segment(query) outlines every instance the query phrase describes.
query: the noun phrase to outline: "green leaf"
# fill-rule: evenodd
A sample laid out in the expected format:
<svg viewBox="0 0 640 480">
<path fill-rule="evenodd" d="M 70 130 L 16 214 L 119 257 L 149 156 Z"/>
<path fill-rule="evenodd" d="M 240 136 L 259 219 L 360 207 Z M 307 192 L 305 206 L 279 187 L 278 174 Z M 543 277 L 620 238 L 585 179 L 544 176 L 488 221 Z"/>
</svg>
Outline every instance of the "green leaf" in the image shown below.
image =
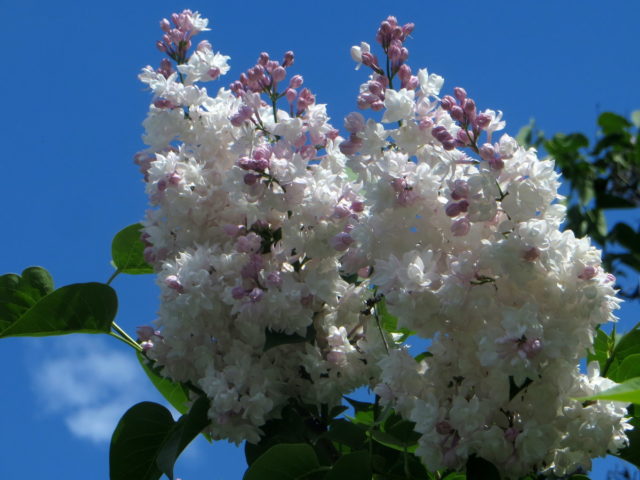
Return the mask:
<svg viewBox="0 0 640 480">
<path fill-rule="evenodd" d="M 620 338 L 615 347 L 613 355 L 621 362 L 628 356 L 634 354 L 640 353 L 640 329 L 635 329 L 628 332 Z"/>
<path fill-rule="evenodd" d="M 640 404 L 640 377 L 635 377 L 624 382 L 616 386 L 592 396 L 579 398 L 580 401 L 601 400 L 609 400 Z"/>
<path fill-rule="evenodd" d="M 602 372 L 607 361 L 609 351 L 612 340 L 604 331 L 598 328 L 596 334 L 593 347 L 595 353 L 587 353 L 587 363 L 594 361 L 598 361 L 600 368 Z"/>
<path fill-rule="evenodd" d="M 208 413 L 209 407 L 209 401 L 207 397 L 201 396 L 196 400 L 187 414 L 181 416 L 179 420 L 174 424 L 158 452 L 156 462 L 159 470 L 173 480 L 173 471 L 175 463 L 181 453 L 192 440 L 196 438 L 209 423 Z"/>
<path fill-rule="evenodd" d="M 109 333 L 117 311 L 117 297 L 115 291 L 107 285 L 99 283 L 85 283 L 65 286 L 50 293 L 40 299 L 30 308 L 23 313 L 12 323 L 0 332 L 0 338 L 11 336 L 37 336 L 60 335 L 74 333 Z"/>
<path fill-rule="evenodd" d="M 412 453 L 416 450 L 417 446 L 416 444 L 408 444 L 402 441 L 389 433 L 377 430 L 370 430 L 369 434 L 373 440 L 389 448 L 402 452 L 406 451 Z"/>
<path fill-rule="evenodd" d="M 635 466 L 640 467 L 640 417 L 633 417 L 630 422 L 634 429 L 626 432 L 629 441 L 629 445 L 618 453 L 617 456 L 635 465 Z"/>
<path fill-rule="evenodd" d="M 516 137 L 518 143 L 526 148 L 533 146 L 533 131 L 535 127 L 535 123 L 534 119 L 530 119 L 529 123 L 525 126 L 521 127 Z"/>
<path fill-rule="evenodd" d="M 371 461 L 369 452 L 365 451 L 359 451 L 341 456 L 323 480 L 371 480 L 372 473 L 371 468 Z"/>
<path fill-rule="evenodd" d="M 51 275 L 44 269 L 40 267 L 29 267 L 23 271 L 21 276 L 14 274 L 7 274 L 0 276 L 0 332 L 16 321 L 28 310 L 42 298 L 50 293 L 55 289 Z"/>
<path fill-rule="evenodd" d="M 187 412 L 188 408 L 187 404 L 189 400 L 187 390 L 181 383 L 174 382 L 167 378 L 160 375 L 157 368 L 152 368 L 152 362 L 140 352 L 136 352 L 138 360 L 146 374 L 156 388 L 163 396 L 179 413 L 183 414 Z"/>
<path fill-rule="evenodd" d="M 604 112 L 599 116 L 598 121 L 598 125 L 601 127 L 604 134 L 616 133 L 624 130 L 632 125 L 626 118 L 611 112 Z"/>
<path fill-rule="evenodd" d="M 345 166 L 345 171 L 344 173 L 346 174 L 347 178 L 350 182 L 356 182 L 358 178 L 358 174 L 348 166 Z"/>
<path fill-rule="evenodd" d="M 364 445 L 367 439 L 365 427 L 359 425 L 344 419 L 336 419 L 331 422 L 329 430 L 325 435 L 329 439 L 340 444 L 345 445 L 352 449 L 357 450 L 364 447 Z"/>
<path fill-rule="evenodd" d="M 638 128 L 640 128 L 640 110 L 637 110 L 631 113 L 631 115 L 632 123 Z"/>
<path fill-rule="evenodd" d="M 608 240 L 618 243 L 625 248 L 633 251 L 639 247 L 640 239 L 640 235 L 629 225 L 623 222 L 617 222 L 608 234 Z"/>
<path fill-rule="evenodd" d="M 374 416 L 374 412 L 375 408 L 374 404 L 367 402 L 363 402 L 352 399 L 348 397 L 344 396 L 343 398 L 353 407 L 355 414 L 353 418 L 354 423 L 366 425 L 372 425 L 375 423 Z"/>
<path fill-rule="evenodd" d="M 280 345 L 300 343 L 307 342 L 312 344 L 315 340 L 315 329 L 312 323 L 307 329 L 305 337 L 297 334 L 288 334 L 267 328 L 265 331 L 265 344 L 263 350 L 265 352 Z"/>
<path fill-rule="evenodd" d="M 386 433 L 391 435 L 398 440 L 399 443 L 404 446 L 409 447 L 417 446 L 418 439 L 421 438 L 419 434 L 415 432 L 415 423 L 404 419 L 396 414 L 392 414 L 385 422 L 384 428 Z"/>
<path fill-rule="evenodd" d="M 128 410 L 120 420 L 112 436 L 109 455 L 110 473 L 110 480 L 158 480 L 162 474 L 156 463 L 157 454 L 175 423 L 168 409 L 161 405 L 151 402 L 143 402 L 135 405 Z"/>
<path fill-rule="evenodd" d="M 114 236 L 112 243 L 112 259 L 114 264 L 119 272 L 127 274 L 144 274 L 153 273 L 153 268 L 144 260 L 144 253 L 145 245 L 140 238 L 141 234 L 142 224 L 136 223 L 123 229 Z"/>
<path fill-rule="evenodd" d="M 590 479 L 587 475 L 579 474 L 574 474 L 568 479 L 571 480 L 590 480 Z"/>
<path fill-rule="evenodd" d="M 419 363 L 428 358 L 433 357 L 433 355 L 431 352 L 427 351 L 426 351 L 419 354 L 415 357 L 413 358 L 415 359 L 417 363 Z"/>
<path fill-rule="evenodd" d="M 614 381 L 620 383 L 632 378 L 640 377 L 640 354 L 632 354 L 625 357 L 617 367 L 608 377 Z"/>
<path fill-rule="evenodd" d="M 498 469 L 490 462 L 480 457 L 473 455 L 468 460 L 466 466 L 466 472 L 467 480 L 500 480 L 500 475 Z"/>
<path fill-rule="evenodd" d="M 379 316 L 382 329 L 389 333 L 400 333 L 401 337 L 395 341 L 398 343 L 403 343 L 407 338 L 415 333 L 405 328 L 398 328 L 398 319 L 389 312 L 386 306 L 386 301 L 383 297 L 376 305 L 376 310 Z"/>
<path fill-rule="evenodd" d="M 248 465 L 251 465 L 267 451 L 272 447 L 278 444 L 285 444 L 302 443 L 307 441 L 308 424 L 304 415 L 291 405 L 287 405 L 282 411 L 281 418 L 270 420 L 260 428 L 264 431 L 264 435 L 258 444 L 253 444 L 245 441 L 245 457 Z"/>
<path fill-rule="evenodd" d="M 110 468 L 110 480 L 158 480 L 163 473 L 173 480 L 173 467 L 178 456 L 184 449 L 208 424 L 208 416 L 209 400 L 205 397 L 200 397 L 194 403 L 190 411 L 175 422 L 168 409 L 159 404 L 151 402 L 143 402 L 133 406 L 121 418 L 112 436 L 109 458 Z"/>
<path fill-rule="evenodd" d="M 321 472 L 319 461 L 314 450 L 310 445 L 303 443 L 297 444 L 279 444 L 272 447 L 257 459 L 249 468 L 245 473 L 242 480 L 306 480 L 312 477 L 314 473 Z"/>
</svg>

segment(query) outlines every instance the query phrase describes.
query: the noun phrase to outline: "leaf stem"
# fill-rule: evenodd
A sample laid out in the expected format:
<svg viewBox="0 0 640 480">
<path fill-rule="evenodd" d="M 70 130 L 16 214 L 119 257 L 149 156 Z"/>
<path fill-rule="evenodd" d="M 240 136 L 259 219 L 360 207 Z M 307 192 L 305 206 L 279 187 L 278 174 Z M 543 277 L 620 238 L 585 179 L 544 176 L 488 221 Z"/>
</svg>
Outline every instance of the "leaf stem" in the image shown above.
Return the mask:
<svg viewBox="0 0 640 480">
<path fill-rule="evenodd" d="M 112 336 L 120 339 L 134 348 L 138 351 L 142 352 L 142 347 L 134 340 L 114 321 L 112 324 L 112 329 L 116 330 L 117 334 L 111 332 Z"/>
<path fill-rule="evenodd" d="M 137 350 L 141 351 L 141 347 L 138 345 L 135 346 L 125 338 L 114 332 L 109 332 L 109 335 L 121 341 L 129 346 L 134 348 Z"/>
<path fill-rule="evenodd" d="M 121 273 L 121 271 L 120 269 L 116 269 L 106 282 L 107 285 L 110 285 L 115 278 Z"/>
</svg>

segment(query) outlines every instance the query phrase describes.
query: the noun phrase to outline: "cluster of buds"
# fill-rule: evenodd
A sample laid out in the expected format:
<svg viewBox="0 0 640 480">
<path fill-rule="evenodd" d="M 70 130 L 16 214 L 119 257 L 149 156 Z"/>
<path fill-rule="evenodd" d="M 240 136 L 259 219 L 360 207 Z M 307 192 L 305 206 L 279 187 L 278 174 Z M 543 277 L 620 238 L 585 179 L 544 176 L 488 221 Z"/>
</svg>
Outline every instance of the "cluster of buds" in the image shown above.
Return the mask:
<svg viewBox="0 0 640 480">
<path fill-rule="evenodd" d="M 477 141 L 482 130 L 484 130 L 491 124 L 491 117 L 485 113 L 478 113 L 476 107 L 474 100 L 468 97 L 466 92 L 462 87 L 457 87 L 453 89 L 455 97 L 448 95 L 443 98 L 441 102 L 442 109 L 449 112 L 452 119 L 459 123 L 462 128 L 459 132 L 453 146 L 458 147 L 470 147 L 477 151 Z M 443 144 L 446 149 L 452 149 L 449 138 L 443 140 L 438 135 L 434 134 Z"/>
<path fill-rule="evenodd" d="M 276 92 L 278 83 L 282 81 L 286 78 L 286 68 L 294 63 L 294 53 L 288 50 L 285 54 L 282 62 L 271 60 L 269 54 L 265 52 L 261 53 L 255 65 L 240 75 L 239 79 L 231 84 L 230 88 L 236 95 L 240 96 L 243 92 L 266 93 L 270 94 Z"/>
<path fill-rule="evenodd" d="M 193 13 L 191 10 L 185 10 L 180 13 L 174 13 L 171 17 L 171 21 L 165 18 L 160 22 L 160 26 L 164 33 L 162 40 L 159 41 L 155 44 L 160 51 L 165 53 L 179 65 L 185 63 L 187 59 L 187 53 L 192 44 L 191 38 L 202 31 L 210 30 L 207 28 L 208 20 L 200 17 L 198 12 Z"/>
<path fill-rule="evenodd" d="M 274 108 L 279 100 L 284 97 L 289 105 L 289 112 L 291 116 L 302 116 L 309 106 L 315 104 L 315 95 L 307 88 L 297 91 L 304 83 L 302 75 L 295 75 L 291 77 L 287 86 L 283 91 L 277 87 L 287 77 L 286 68 L 294 64 L 294 55 L 293 51 L 287 51 L 284 55 L 282 62 L 271 60 L 269 54 L 265 52 L 261 53 L 255 65 L 240 75 L 239 79 L 230 85 L 230 90 L 238 97 L 243 98 L 244 102 L 236 114 L 231 117 L 231 121 L 234 126 L 240 126 L 245 122 L 250 121 L 259 127 L 261 120 L 254 115 L 262 103 L 248 97 L 247 94 L 266 94 Z"/>
<path fill-rule="evenodd" d="M 357 101 L 358 106 L 361 110 L 370 108 L 376 112 L 384 108 L 385 92 L 386 88 L 393 88 L 393 79 L 397 76 L 400 80 L 400 87 L 410 90 L 416 89 L 419 84 L 418 77 L 412 74 L 411 68 L 405 63 L 409 54 L 408 50 L 403 44 L 414 28 L 414 23 L 408 23 L 399 27 L 396 17 L 390 16 L 382 22 L 377 32 L 376 39 L 383 49 L 387 59 L 385 69 L 380 66 L 377 56 L 371 52 L 371 46 L 365 42 L 351 48 L 351 56 L 358 63 L 371 68 L 373 72 L 369 81 L 362 85 Z"/>
</svg>

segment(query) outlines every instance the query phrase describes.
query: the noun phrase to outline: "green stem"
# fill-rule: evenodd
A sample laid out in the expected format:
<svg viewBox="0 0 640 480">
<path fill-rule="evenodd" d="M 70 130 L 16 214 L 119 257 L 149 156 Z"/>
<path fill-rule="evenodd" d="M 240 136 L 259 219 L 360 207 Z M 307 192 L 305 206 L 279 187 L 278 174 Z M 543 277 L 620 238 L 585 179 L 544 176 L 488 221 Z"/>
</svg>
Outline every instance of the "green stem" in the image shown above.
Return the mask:
<svg viewBox="0 0 640 480">
<path fill-rule="evenodd" d="M 112 284 L 110 283 L 122 272 L 118 269 L 113 272 L 113 273 L 109 278 L 106 283 L 108 285 Z"/>
<path fill-rule="evenodd" d="M 373 308 L 374 316 L 380 334 L 385 348 L 386 353 L 389 354 L 389 349 L 386 337 L 385 336 L 380 320 L 377 307 L 375 305 Z"/>
<path fill-rule="evenodd" d="M 121 341 L 129 346 L 134 348 L 139 351 L 142 351 L 142 348 L 137 344 L 132 344 L 130 341 L 114 332 L 109 332 L 109 335 Z"/>
<path fill-rule="evenodd" d="M 114 322 L 112 322 L 112 327 L 119 335 L 112 334 L 115 336 L 122 339 L 127 343 L 138 351 L 142 351 L 142 347 L 119 326 Z"/>
</svg>

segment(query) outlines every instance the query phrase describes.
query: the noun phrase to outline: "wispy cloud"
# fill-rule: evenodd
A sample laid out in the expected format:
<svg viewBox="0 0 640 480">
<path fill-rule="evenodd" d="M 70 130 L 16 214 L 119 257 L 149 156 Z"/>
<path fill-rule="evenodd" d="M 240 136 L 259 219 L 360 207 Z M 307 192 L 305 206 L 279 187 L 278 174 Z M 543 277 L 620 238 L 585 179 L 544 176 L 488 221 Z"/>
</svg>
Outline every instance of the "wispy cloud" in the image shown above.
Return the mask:
<svg viewBox="0 0 640 480">
<path fill-rule="evenodd" d="M 126 410 L 136 403 L 146 400 L 159 401 L 158 396 L 138 364 L 133 351 L 122 350 L 108 344 L 105 338 L 91 335 L 79 335 L 49 339 L 37 346 L 37 351 L 32 357 L 31 368 L 32 382 L 38 398 L 46 411 L 62 416 L 71 433 L 79 437 L 100 443 L 109 441 L 117 423 Z"/>
</svg>

